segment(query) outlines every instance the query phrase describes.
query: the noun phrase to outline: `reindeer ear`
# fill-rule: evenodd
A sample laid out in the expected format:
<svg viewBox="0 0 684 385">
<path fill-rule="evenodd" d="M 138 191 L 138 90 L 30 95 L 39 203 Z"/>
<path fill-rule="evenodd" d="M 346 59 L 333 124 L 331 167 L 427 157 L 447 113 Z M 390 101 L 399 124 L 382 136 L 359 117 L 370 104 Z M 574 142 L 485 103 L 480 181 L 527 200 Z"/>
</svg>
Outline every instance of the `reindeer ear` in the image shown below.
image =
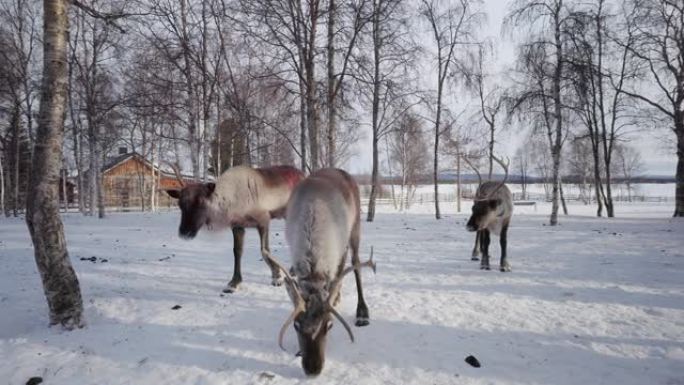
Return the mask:
<svg viewBox="0 0 684 385">
<path fill-rule="evenodd" d="M 214 193 L 216 185 L 215 183 L 206 183 L 205 185 L 206 187 L 207 197 L 211 196 Z"/>
<path fill-rule="evenodd" d="M 164 190 L 171 198 L 178 199 L 180 198 L 180 190 L 176 189 L 166 189 Z"/>
</svg>

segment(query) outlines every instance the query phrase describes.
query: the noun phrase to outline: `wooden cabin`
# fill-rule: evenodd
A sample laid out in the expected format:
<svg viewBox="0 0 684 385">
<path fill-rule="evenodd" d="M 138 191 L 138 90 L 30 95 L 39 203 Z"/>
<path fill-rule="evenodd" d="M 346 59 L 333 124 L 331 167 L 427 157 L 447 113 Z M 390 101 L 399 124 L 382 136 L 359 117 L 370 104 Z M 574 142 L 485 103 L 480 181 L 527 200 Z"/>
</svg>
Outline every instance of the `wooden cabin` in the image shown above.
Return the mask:
<svg viewBox="0 0 684 385">
<path fill-rule="evenodd" d="M 154 190 L 157 207 L 174 207 L 176 202 L 161 190 L 171 188 L 180 188 L 181 184 L 174 173 L 158 168 L 138 153 L 130 152 L 108 159 L 102 170 L 105 207 L 124 210 L 133 209 L 145 210 L 150 207 L 152 190 Z M 183 175 L 182 179 L 187 183 L 193 181 L 191 177 Z"/>
</svg>

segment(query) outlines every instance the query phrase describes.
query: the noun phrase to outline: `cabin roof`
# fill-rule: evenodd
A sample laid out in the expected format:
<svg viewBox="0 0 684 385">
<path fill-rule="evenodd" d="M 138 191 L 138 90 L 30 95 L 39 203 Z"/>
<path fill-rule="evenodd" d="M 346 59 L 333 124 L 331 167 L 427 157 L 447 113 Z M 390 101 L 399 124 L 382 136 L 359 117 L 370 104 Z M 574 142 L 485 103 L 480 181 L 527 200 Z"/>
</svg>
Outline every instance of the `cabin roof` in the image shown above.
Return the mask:
<svg viewBox="0 0 684 385">
<path fill-rule="evenodd" d="M 129 153 L 107 158 L 103 166 L 101 171 L 103 174 L 128 161 L 132 159 L 138 160 L 146 166 L 151 168 L 156 171 L 160 171 L 162 175 L 166 177 L 175 178 L 176 176 L 174 172 L 159 166 L 155 165 L 140 154 L 136 152 L 129 152 Z M 185 179 L 193 179 L 192 175 L 188 175 L 181 173 L 181 177 Z"/>
</svg>

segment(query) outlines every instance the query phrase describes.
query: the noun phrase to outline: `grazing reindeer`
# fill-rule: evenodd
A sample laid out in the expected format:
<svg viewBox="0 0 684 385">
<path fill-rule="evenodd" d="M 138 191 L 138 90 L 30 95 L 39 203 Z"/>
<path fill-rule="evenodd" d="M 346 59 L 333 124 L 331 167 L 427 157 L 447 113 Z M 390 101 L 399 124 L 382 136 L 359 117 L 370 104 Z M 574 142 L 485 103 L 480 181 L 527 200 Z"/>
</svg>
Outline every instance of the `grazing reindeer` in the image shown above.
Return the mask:
<svg viewBox="0 0 684 385">
<path fill-rule="evenodd" d="M 203 226 L 217 230 L 228 227 L 232 228 L 233 238 L 234 268 L 233 277 L 222 292 L 233 293 L 242 282 L 241 267 L 245 228 L 256 227 L 260 236 L 261 252 L 272 273 L 272 285 L 279 286 L 282 280 L 280 270 L 264 256 L 269 252 L 269 223 L 272 218 L 283 218 L 288 200 L 294 188 L 304 177 L 300 171 L 290 166 L 278 166 L 254 169 L 246 166 L 233 167 L 223 173 L 215 183 L 204 183 L 184 185 L 177 168 L 174 164 L 173 169 L 183 188 L 166 190 L 167 194 L 178 200 L 181 211 L 181 220 L 179 228 L 179 237 L 192 240 Z"/>
<path fill-rule="evenodd" d="M 476 238 L 471 260 L 478 260 L 478 247 L 482 254 L 481 269 L 490 270 L 489 259 L 489 247 L 492 233 L 499 235 L 501 249 L 500 272 L 511 272 L 511 267 L 507 260 L 507 232 L 513 212 L 513 206 L 512 195 L 505 183 L 508 177 L 508 164 L 504 164 L 500 159 L 493 157 L 505 171 L 505 176 L 503 182 L 494 182 L 490 181 L 482 183 L 479 172 L 466 160 L 473 170 L 477 173 L 480 180 L 480 184 L 477 190 L 472 209 L 472 214 L 466 226 L 469 231 L 476 231 Z"/>
<path fill-rule="evenodd" d="M 340 321 L 353 341 L 353 334 L 349 326 L 333 307 L 339 300 L 342 281 L 348 272 L 355 271 L 358 299 L 356 314 L 356 326 L 368 325 L 368 309 L 363 297 L 360 272 L 362 266 L 376 267 L 371 258 L 362 264 L 359 259 L 360 217 L 359 187 L 350 175 L 340 169 L 322 169 L 312 174 L 297 186 L 288 204 L 286 222 L 286 237 L 289 244 L 295 278 L 275 260 L 271 258 L 271 263 L 280 267 L 285 276 L 286 287 L 295 308 L 281 328 L 278 341 L 281 349 L 283 337 L 290 323 L 294 323 L 294 327 L 297 333 L 303 369 L 307 375 L 318 375 L 323 367 L 327 332 L 332 326 L 332 315 Z M 344 267 L 349 248 L 352 254 L 352 267 Z"/>
</svg>

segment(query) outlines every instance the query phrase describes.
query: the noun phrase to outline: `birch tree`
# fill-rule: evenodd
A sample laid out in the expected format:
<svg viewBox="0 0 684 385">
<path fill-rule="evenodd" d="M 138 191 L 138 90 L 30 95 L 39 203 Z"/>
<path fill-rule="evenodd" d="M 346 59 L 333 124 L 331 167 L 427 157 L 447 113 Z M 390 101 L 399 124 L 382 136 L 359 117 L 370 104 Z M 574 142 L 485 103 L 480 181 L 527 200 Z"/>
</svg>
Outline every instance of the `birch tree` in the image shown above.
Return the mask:
<svg viewBox="0 0 684 385">
<path fill-rule="evenodd" d="M 565 103 L 566 85 L 564 81 L 566 73 L 565 64 L 567 60 L 566 48 L 568 24 L 571 19 L 571 11 L 563 0 L 517 0 L 507 18 L 509 25 L 526 33 L 525 40 L 519 49 L 518 69 L 523 78 L 517 82 L 520 88 L 517 100 L 513 108 L 518 109 L 522 107 L 526 117 L 535 121 L 535 126 L 543 129 L 548 141 L 552 164 L 551 173 L 551 194 L 552 208 L 549 223 L 553 226 L 558 225 L 558 212 L 560 207 L 561 169 L 561 160 L 563 144 L 567 134 L 567 104 Z"/>
<path fill-rule="evenodd" d="M 43 57 L 43 75 L 38 127 L 33 155 L 33 167 L 29 189 L 26 221 L 33 242 L 36 263 L 40 274 L 48 304 L 50 325 L 59 325 L 68 330 L 84 326 L 82 299 L 78 280 L 69 259 L 63 225 L 59 213 L 59 176 L 62 160 L 62 145 L 67 94 L 67 52 L 69 28 L 68 12 L 69 8 L 69 0 L 44 0 Z"/>
<path fill-rule="evenodd" d="M 420 6 L 420 13 L 429 26 L 431 36 L 436 47 L 435 58 L 437 70 L 435 114 L 434 123 L 433 172 L 435 211 L 435 219 L 441 219 L 438 182 L 439 172 L 439 151 L 440 139 L 445 131 L 442 125 L 443 99 L 447 77 L 464 68 L 458 59 L 463 57 L 463 52 L 469 44 L 473 44 L 474 36 L 474 31 L 479 21 L 479 15 L 473 8 L 470 0 L 459 0 L 454 4 L 440 0 L 422 0 Z"/>
<path fill-rule="evenodd" d="M 372 156 L 371 188 L 367 212 L 367 221 L 374 221 L 376 200 L 380 190 L 379 178 L 380 160 L 380 140 L 391 132 L 398 122 L 416 103 L 415 93 L 412 88 L 416 87 L 413 74 L 415 62 L 416 46 L 411 38 L 407 6 L 405 0 L 373 0 L 371 7 L 370 22 L 362 37 L 358 54 L 354 56 L 353 76 L 356 81 L 358 91 L 362 98 L 371 106 Z"/>
<path fill-rule="evenodd" d="M 640 64 L 639 76 L 641 81 L 624 88 L 622 92 L 640 103 L 661 118 L 661 122 L 672 131 L 676 139 L 676 150 L 677 158 L 675 204 L 674 217 L 684 217 L 684 3 L 680 1 L 666 0 L 630 0 L 627 4 L 628 19 L 635 25 L 634 44 L 628 47 L 630 58 Z"/>
</svg>

